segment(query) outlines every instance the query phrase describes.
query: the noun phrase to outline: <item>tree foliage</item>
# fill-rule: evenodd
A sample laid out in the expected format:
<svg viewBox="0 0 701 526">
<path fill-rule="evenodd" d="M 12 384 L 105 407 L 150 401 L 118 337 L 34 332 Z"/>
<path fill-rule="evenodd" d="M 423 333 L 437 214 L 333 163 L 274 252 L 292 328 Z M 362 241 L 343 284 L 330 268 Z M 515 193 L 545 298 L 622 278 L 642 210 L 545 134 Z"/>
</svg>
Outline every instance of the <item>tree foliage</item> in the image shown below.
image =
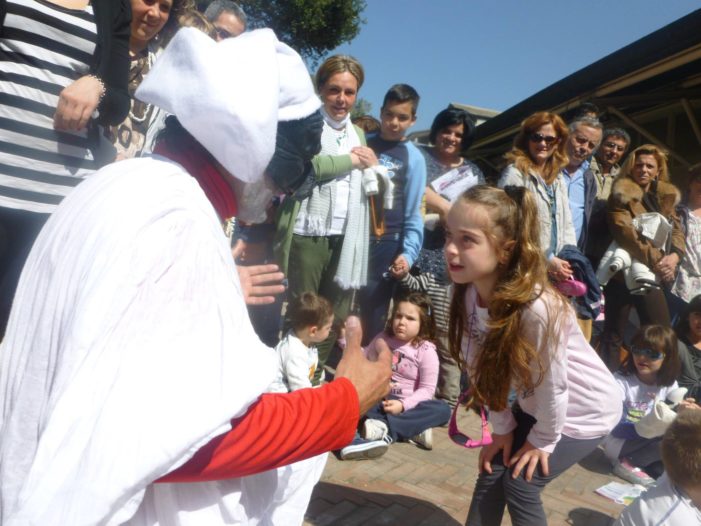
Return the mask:
<svg viewBox="0 0 701 526">
<path fill-rule="evenodd" d="M 275 31 L 279 39 L 294 48 L 312 64 L 316 64 L 321 57 L 341 44 L 350 41 L 359 33 L 361 24 L 366 21 L 359 16 L 366 6 L 365 0 L 239 0 L 238 2 L 247 14 L 249 28 L 270 27 Z M 199 3 L 205 7 L 211 2 L 206 1 Z"/>
<path fill-rule="evenodd" d="M 366 115 L 370 115 L 372 107 L 371 103 L 367 100 L 361 97 L 357 98 L 354 106 L 351 112 L 351 119 Z"/>
</svg>

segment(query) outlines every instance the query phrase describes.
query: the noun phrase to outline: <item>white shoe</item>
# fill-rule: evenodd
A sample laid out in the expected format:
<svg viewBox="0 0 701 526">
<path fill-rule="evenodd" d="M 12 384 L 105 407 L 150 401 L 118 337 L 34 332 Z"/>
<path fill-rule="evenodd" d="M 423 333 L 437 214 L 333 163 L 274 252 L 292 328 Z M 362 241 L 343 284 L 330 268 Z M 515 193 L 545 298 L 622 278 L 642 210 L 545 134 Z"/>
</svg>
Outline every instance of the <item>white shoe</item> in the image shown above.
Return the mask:
<svg viewBox="0 0 701 526">
<path fill-rule="evenodd" d="M 411 441 L 421 448 L 428 450 L 432 450 L 433 446 L 432 439 L 432 428 L 429 428 L 411 438 Z"/>
<path fill-rule="evenodd" d="M 366 419 L 363 426 L 363 435 L 366 440 L 380 440 L 388 435 L 388 428 L 385 422 L 381 420 L 373 419 Z"/>
</svg>

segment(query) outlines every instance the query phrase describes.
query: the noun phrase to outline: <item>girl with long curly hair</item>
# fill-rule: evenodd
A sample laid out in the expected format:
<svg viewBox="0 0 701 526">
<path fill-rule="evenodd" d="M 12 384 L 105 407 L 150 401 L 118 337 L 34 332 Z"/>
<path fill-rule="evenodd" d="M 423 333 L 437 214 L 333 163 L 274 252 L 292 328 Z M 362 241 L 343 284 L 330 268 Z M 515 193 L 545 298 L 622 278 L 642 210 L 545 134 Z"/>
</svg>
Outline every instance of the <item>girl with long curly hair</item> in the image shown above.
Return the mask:
<svg viewBox="0 0 701 526">
<path fill-rule="evenodd" d="M 479 460 L 479 474 L 467 521 L 471 525 L 499 525 L 506 505 L 514 525 L 546 525 L 539 491 L 551 480 L 593 451 L 621 418 L 620 393 L 610 372 L 588 343 L 577 324 L 574 311 L 548 280 L 545 261 L 540 247 L 538 210 L 532 193 L 522 187 L 509 186 L 499 189 L 481 185 L 468 189 L 452 207 L 447 218 L 445 257 L 454 286 L 449 331 L 451 353 L 468 375 L 473 402 L 488 406 L 494 441 L 481 449 Z"/>
</svg>

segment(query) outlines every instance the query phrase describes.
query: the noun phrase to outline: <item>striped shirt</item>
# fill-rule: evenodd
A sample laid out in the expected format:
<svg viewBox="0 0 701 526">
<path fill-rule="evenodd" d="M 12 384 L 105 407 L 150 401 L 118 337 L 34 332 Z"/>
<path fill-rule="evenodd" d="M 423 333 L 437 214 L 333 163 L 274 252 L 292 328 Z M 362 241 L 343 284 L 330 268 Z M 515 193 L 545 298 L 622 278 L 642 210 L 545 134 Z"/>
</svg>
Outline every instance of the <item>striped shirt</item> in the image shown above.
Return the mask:
<svg viewBox="0 0 701 526">
<path fill-rule="evenodd" d="M 92 7 L 88 5 L 84 10 L 67 9 L 44 0 L 7 0 L 7 11 L 0 40 L 0 207 L 12 208 L 45 213 L 52 212 L 65 195 L 87 175 L 99 168 L 91 152 L 98 144 L 98 130 L 94 124 L 79 132 L 58 131 L 53 129 L 53 118 L 62 89 L 88 73 L 96 46 L 97 34 Z"/>
</svg>

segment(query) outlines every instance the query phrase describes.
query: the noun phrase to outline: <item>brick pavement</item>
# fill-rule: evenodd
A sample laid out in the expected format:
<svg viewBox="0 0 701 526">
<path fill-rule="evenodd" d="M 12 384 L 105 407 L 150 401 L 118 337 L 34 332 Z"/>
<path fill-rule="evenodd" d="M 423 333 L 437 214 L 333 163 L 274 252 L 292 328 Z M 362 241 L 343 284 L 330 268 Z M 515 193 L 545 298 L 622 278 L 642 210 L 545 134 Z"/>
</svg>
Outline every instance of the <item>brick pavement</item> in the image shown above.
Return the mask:
<svg viewBox="0 0 701 526">
<path fill-rule="evenodd" d="M 330 455 L 322 479 L 315 489 L 307 514 L 306 526 L 412 525 L 421 526 L 458 526 L 464 524 L 477 471 L 478 450 L 466 450 L 452 444 L 447 434 L 447 428 L 434 429 L 434 451 L 424 451 L 409 443 L 393 444 L 385 456 L 375 460 L 342 462 Z M 607 526 L 623 507 L 593 493 L 595 489 L 616 478 L 609 474 L 608 464 L 599 450 L 563 474 L 548 485 L 543 493 L 543 501 L 550 525 Z M 477 437 L 479 432 L 478 416 L 461 412 L 458 424 Z M 502 525 L 511 524 L 506 513 Z"/>
</svg>

